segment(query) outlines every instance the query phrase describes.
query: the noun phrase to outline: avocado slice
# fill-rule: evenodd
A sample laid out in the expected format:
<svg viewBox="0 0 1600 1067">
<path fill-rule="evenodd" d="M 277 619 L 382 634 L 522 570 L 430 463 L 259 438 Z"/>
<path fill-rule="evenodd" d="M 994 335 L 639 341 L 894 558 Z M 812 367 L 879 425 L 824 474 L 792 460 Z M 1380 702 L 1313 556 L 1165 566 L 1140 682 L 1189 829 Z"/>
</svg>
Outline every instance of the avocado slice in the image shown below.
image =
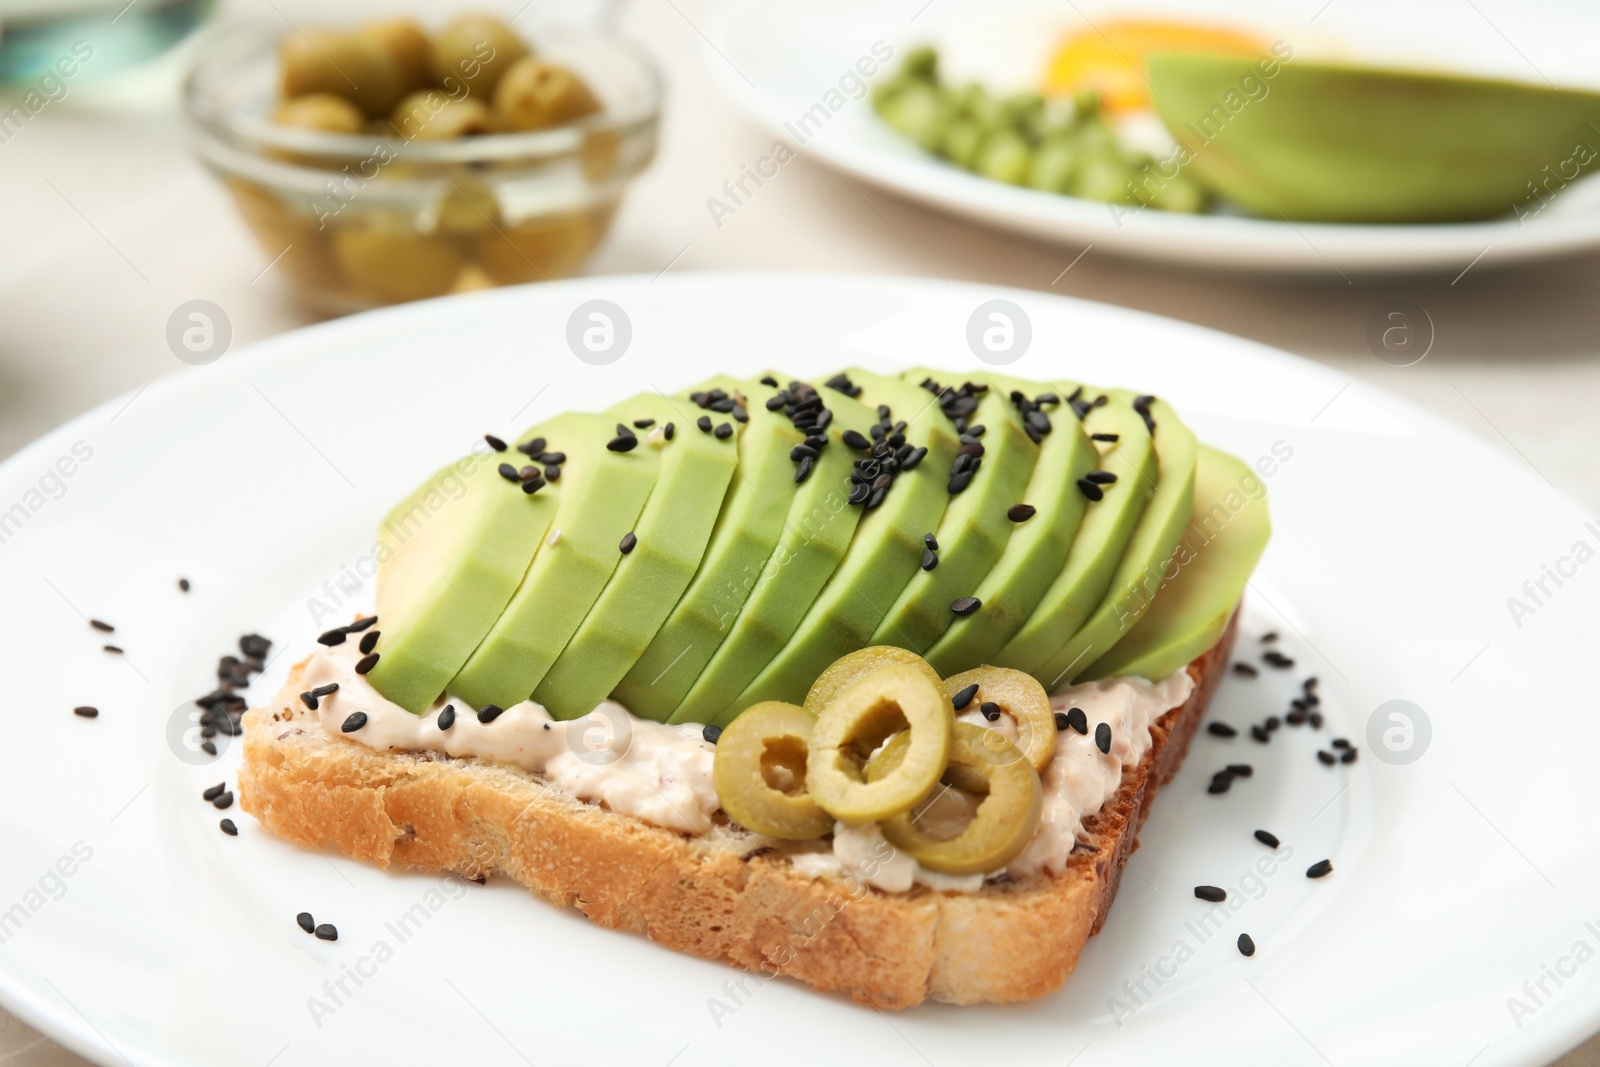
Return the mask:
<svg viewBox="0 0 1600 1067">
<path fill-rule="evenodd" d="M 858 455 L 841 440 L 846 429 L 864 434 L 876 419 L 868 409 L 842 393 L 824 390 L 819 394 L 834 417 L 827 431 L 829 439 L 806 480 L 795 487 L 793 474 L 774 483 L 773 491 L 793 490 L 781 537 L 725 637 L 668 722 L 711 722 L 783 647 L 850 547 L 862 510 L 847 502 L 850 470 Z"/>
<path fill-rule="evenodd" d="M 507 453 L 475 452 L 435 473 L 389 513 L 380 525 L 377 609 L 381 627 L 379 659 L 367 678 L 388 699 L 416 714 L 424 713 L 446 687 L 504 609 L 522 579 L 556 511 L 556 495 L 548 489 L 529 496 L 497 471 Z"/>
<path fill-rule="evenodd" d="M 1194 487 L 1195 510 L 1172 561 L 1178 572 L 1160 587 L 1149 610 L 1110 650 L 1077 676 L 1081 681 L 1129 674 L 1157 681 L 1176 672 L 1213 647 L 1220 638 L 1270 537 L 1271 525 L 1264 486 L 1249 467 L 1235 457 L 1201 445 Z"/>
<path fill-rule="evenodd" d="M 546 424 L 548 449 L 566 453 L 557 505 L 548 533 L 509 603 L 449 686 L 449 692 L 476 707 L 491 703 L 504 707 L 528 699 L 590 611 L 623 555 L 619 543 L 634 527 L 656 480 L 661 453 L 642 441 L 629 451 L 611 451 L 606 444 L 617 436 L 614 418 L 571 412 Z"/>
<path fill-rule="evenodd" d="M 884 410 L 893 426 L 904 420 L 907 443 L 929 451 L 911 470 L 898 472 L 877 506 L 862 515 L 843 560 L 805 613 L 789 639 L 741 691 L 718 712 L 715 721 L 724 725 L 746 707 L 765 699 L 800 702 L 813 681 L 834 659 L 865 646 L 892 604 L 919 568 L 924 534 L 936 530 L 948 503 L 948 470 L 959 442 L 934 397 L 909 382 L 854 369 L 830 379 L 823 391 L 826 396 L 861 389 L 857 398 L 870 409 Z"/>
<path fill-rule="evenodd" d="M 939 673 L 947 676 L 980 664 L 989 663 L 1039 606 L 1055 577 L 1061 574 L 1089 502 L 1076 483 L 1099 464 L 1099 455 L 1083 424 L 1064 403 L 1038 406 L 1035 421 L 1043 421 L 1051 430 L 1041 436 L 1038 460 L 1020 501 L 1034 509 L 1034 514 L 1015 528 L 1001 557 L 972 593 L 983 605 L 974 615 L 954 619 L 940 637 L 922 654 Z M 1047 390 L 1034 383 L 990 372 L 975 376 L 1008 399 L 1015 411 L 1019 401 L 1031 406 Z M 1069 396 L 1078 386 L 1059 382 L 1053 384 L 1058 398 Z"/>
<path fill-rule="evenodd" d="M 1291 63 L 1216 54 L 1168 52 L 1147 57 L 1154 108 L 1188 154 L 1185 167 L 1214 192 L 1263 218 L 1362 223 L 1410 223 L 1464 221 L 1509 214 L 1519 205 L 1540 205 L 1533 186 L 1564 165 L 1576 172 L 1585 160 L 1573 146 L 1587 151 L 1600 117 L 1600 94 L 1529 83 L 1296 59 Z M 1240 87 L 1254 84 L 1270 95 L 1244 100 Z"/>
<path fill-rule="evenodd" d="M 1080 411 L 1083 430 L 1116 440 L 1095 442 L 1099 451 L 1098 467 L 1118 476 L 1117 482 L 1103 488 L 1103 499 L 1089 503 L 1062 568 L 1019 628 L 988 661 L 993 664 L 1038 675 L 1038 669 L 1082 624 L 1099 604 L 1126 549 L 1134 529 L 1156 485 L 1157 469 L 1154 441 L 1143 419 L 1132 409 L 1133 394 L 1120 390 L 1108 392 L 1056 382 L 1048 383 Z"/>
<path fill-rule="evenodd" d="M 1016 526 L 1006 515 L 1010 507 L 1022 502 L 1041 450 L 1023 429 L 1023 417 L 1007 395 L 982 383 L 964 383 L 920 369 L 906 373 L 906 381 L 922 381 L 922 388 L 939 399 L 942 412 L 961 412 L 954 426 L 962 433 L 957 455 L 972 454 L 980 465 L 962 490 L 952 495 L 936 532 L 938 563 L 931 569 L 916 570 L 867 643 L 899 646 L 921 654 L 956 622 L 969 624 L 983 614 L 986 604 L 965 620 L 952 613 L 951 603 L 974 593 L 1002 556 Z M 952 488 L 967 476 L 950 475 Z M 977 384 L 982 391 L 969 390 L 968 384 Z M 969 440 L 969 429 L 980 434 Z"/>
<path fill-rule="evenodd" d="M 1048 690 L 1074 678 L 1114 646 L 1148 609 L 1193 511 L 1195 475 L 1198 452 L 1197 438 L 1164 402 L 1149 396 L 1136 399 L 1148 414 L 1158 467 L 1155 487 L 1099 605 L 1071 638 L 1033 673 Z"/>
<path fill-rule="evenodd" d="M 532 695 L 557 718 L 573 718 L 590 712 L 609 695 L 650 642 L 700 566 L 738 460 L 738 436 L 719 437 L 699 430 L 689 415 L 694 405 L 647 392 L 613 407 L 605 416 L 632 427 L 643 442 L 638 447 L 660 450 L 659 471 L 655 486 L 633 528 L 636 544 L 620 561 L 595 603 Z M 665 438 L 666 427 L 672 427 L 672 439 Z"/>
<path fill-rule="evenodd" d="M 796 468 L 789 452 L 805 438 L 782 411 L 769 411 L 765 405 L 779 390 L 777 386 L 720 376 L 701 384 L 693 392 L 720 391 L 745 395 L 750 422 L 738 437 L 738 465 L 698 571 L 647 647 L 616 687 L 613 696 L 637 716 L 664 722 L 680 707 L 682 700 L 722 642 L 782 535 L 793 494 L 773 491 L 779 486 L 792 487 Z"/>
</svg>

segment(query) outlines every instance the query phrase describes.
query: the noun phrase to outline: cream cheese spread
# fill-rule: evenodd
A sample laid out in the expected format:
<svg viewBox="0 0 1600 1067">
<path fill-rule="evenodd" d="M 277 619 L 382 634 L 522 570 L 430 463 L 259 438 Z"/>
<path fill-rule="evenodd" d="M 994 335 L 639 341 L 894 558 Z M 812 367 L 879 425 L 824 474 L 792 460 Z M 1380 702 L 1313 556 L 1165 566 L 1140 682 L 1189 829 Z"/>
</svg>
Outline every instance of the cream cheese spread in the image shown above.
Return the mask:
<svg viewBox="0 0 1600 1067">
<path fill-rule="evenodd" d="M 659 826 L 692 834 L 709 832 L 719 805 L 713 781 L 714 746 L 705 740 L 700 724 L 666 725 L 634 717 L 621 705 L 607 700 L 586 716 L 570 721 L 554 720 L 543 706 L 530 700 L 507 708 L 489 722 L 480 722 L 475 709 L 443 698 L 420 717 L 387 700 L 354 668 L 360 654 L 353 641 L 317 652 L 307 663 L 303 679 L 307 691 L 336 682 L 339 690 L 320 699 L 316 713 L 325 731 L 380 749 L 443 752 L 454 757 L 476 757 L 544 775 L 559 790 Z M 1040 826 L 1030 844 L 1004 871 L 1016 877 L 1064 870 L 1087 818 L 1097 813 L 1119 788 L 1124 769 L 1136 766 L 1151 746 L 1150 726 L 1166 712 L 1187 701 L 1194 684 L 1185 670 L 1156 682 L 1126 676 L 1066 687 L 1051 697 L 1054 710 L 1082 709 L 1090 727 L 1086 735 L 1070 729 L 1059 732 L 1057 751 L 1040 776 L 1044 793 Z M 840 874 L 887 892 L 904 892 L 917 885 L 944 891 L 974 892 L 997 874 L 950 875 L 928 870 L 889 844 L 875 824 L 858 827 L 837 823 L 829 849 L 822 843 L 793 853 L 794 868 L 812 878 Z M 991 724 L 975 709 L 957 718 L 1016 737 L 1016 724 L 1005 712 Z M 1110 752 L 1102 754 L 1093 736 L 1102 722 L 1111 730 Z M 341 727 L 357 711 L 367 715 L 364 726 L 345 734 Z M 455 716 L 447 730 L 438 726 L 441 710 L 454 702 Z"/>
</svg>

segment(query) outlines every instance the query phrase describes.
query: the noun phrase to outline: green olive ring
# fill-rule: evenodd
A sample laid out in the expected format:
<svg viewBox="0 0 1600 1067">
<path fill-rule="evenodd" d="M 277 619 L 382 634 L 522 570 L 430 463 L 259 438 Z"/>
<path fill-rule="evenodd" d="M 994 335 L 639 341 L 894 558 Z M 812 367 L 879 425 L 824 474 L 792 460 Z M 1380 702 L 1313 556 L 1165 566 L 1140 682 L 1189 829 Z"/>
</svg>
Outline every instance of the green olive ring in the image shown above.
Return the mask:
<svg viewBox="0 0 1600 1067">
<path fill-rule="evenodd" d="M 904 663 L 890 663 L 866 673 L 835 696 L 818 717 L 811 739 L 806 786 L 818 804 L 835 818 L 852 826 L 870 823 L 906 811 L 928 794 L 938 783 L 948 761 L 954 722 L 951 704 L 941 688 L 924 671 Z M 908 735 L 905 754 L 892 770 L 870 783 L 863 774 L 870 755 L 894 733 L 904 730 Z"/>
<path fill-rule="evenodd" d="M 907 810 L 881 822 L 882 834 L 893 846 L 904 851 L 930 870 L 952 874 L 988 873 L 1003 868 L 1025 849 L 1037 831 L 1042 809 L 1042 785 L 1031 764 L 995 731 L 958 721 L 949 757 L 952 787 L 983 796 L 971 821 L 956 837 L 941 840 L 930 835 L 916 824 L 914 813 Z M 994 740 L 1013 751 L 1009 758 L 995 759 Z"/>
<path fill-rule="evenodd" d="M 851 685 L 872 671 L 893 663 L 907 665 L 920 670 L 937 685 L 943 684 L 937 672 L 921 657 L 910 651 L 894 646 L 870 646 L 849 654 L 835 661 L 817 677 L 804 699 L 805 710 L 819 716 L 829 703 Z"/>
<path fill-rule="evenodd" d="M 768 772 L 781 768 L 803 787 L 806 779 L 808 745 L 815 719 L 801 707 L 783 702 L 767 701 L 750 706 L 729 724 L 718 738 L 713 768 L 713 782 L 724 811 L 737 823 L 757 833 L 790 840 L 818 838 L 833 828 L 833 820 L 804 789 L 788 790 L 774 786 Z"/>
<path fill-rule="evenodd" d="M 1049 695 L 1038 681 L 1024 672 L 1011 669 L 984 666 L 953 676 L 943 683 L 950 697 L 976 683 L 978 690 L 969 707 L 976 707 L 984 703 L 995 703 L 1016 722 L 1019 737 L 1016 747 L 1038 773 L 1042 774 L 1055 754 L 1058 734 Z"/>
</svg>

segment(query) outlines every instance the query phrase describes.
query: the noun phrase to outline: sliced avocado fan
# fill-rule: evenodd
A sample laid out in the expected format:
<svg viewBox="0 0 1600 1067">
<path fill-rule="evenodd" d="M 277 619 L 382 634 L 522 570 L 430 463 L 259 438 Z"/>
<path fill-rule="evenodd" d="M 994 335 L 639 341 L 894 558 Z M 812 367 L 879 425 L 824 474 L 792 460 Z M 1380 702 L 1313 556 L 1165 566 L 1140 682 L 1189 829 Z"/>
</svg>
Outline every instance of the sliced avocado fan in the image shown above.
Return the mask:
<svg viewBox="0 0 1600 1067">
<path fill-rule="evenodd" d="M 1039 677 L 1040 666 L 1079 628 L 1101 601 L 1156 484 L 1157 466 L 1153 437 L 1142 417 L 1132 408 L 1133 394 L 1120 390 L 1105 392 L 1089 387 L 1071 387 L 1062 391 L 1099 451 L 1098 468 L 1116 476 L 1116 481 L 1099 487 L 1100 500 L 1090 500 L 1063 566 L 1026 620 L 989 660 L 994 665 L 1021 670 Z M 1086 494 L 1076 482 L 1073 490 Z M 1050 383 L 1060 390 L 1065 383 Z"/>
<path fill-rule="evenodd" d="M 790 494 L 791 503 L 778 544 L 768 562 L 758 575 L 727 635 L 668 722 L 711 722 L 782 648 L 844 556 L 862 513 L 848 504 L 849 474 L 855 454 L 842 441 L 846 429 L 862 434 L 872 419 L 867 409 L 844 394 L 797 385 L 808 400 L 829 412 L 823 433 L 827 437 L 805 479 L 796 486 L 794 476 L 778 481 L 773 490 Z"/>
<path fill-rule="evenodd" d="M 947 676 L 993 660 L 996 653 L 1023 625 L 1039 605 L 1055 577 L 1061 573 L 1089 502 L 1076 483 L 1096 467 L 1099 457 L 1081 422 L 1061 400 L 1078 387 L 1057 385 L 1059 393 L 1046 393 L 1036 384 L 987 371 L 976 377 L 1004 396 L 1027 423 L 1029 432 L 1040 439 L 1038 461 L 1019 502 L 1026 511 L 1007 543 L 1004 554 L 972 592 L 982 606 L 971 616 L 955 619 L 923 655 L 936 670 Z"/>
<path fill-rule="evenodd" d="M 376 606 L 381 626 L 377 661 L 367 678 L 387 699 L 421 715 L 443 691 L 502 612 L 526 572 L 558 506 L 553 485 L 533 494 L 524 493 L 518 481 L 501 476 L 499 465 L 520 454 L 477 451 L 437 472 L 387 515 L 379 529 L 380 556 Z M 546 432 L 541 426 L 529 432 L 529 438 Z"/>
<path fill-rule="evenodd" d="M 1050 690 L 1072 680 L 1119 641 L 1147 610 L 1169 565 L 1193 509 L 1198 443 L 1193 433 L 1179 421 L 1169 405 L 1150 396 L 1134 399 L 1135 409 L 1149 425 L 1158 463 L 1157 483 L 1100 604 L 1066 644 L 1032 673 Z"/>
<path fill-rule="evenodd" d="M 476 707 L 491 704 L 506 707 L 530 697 L 595 603 L 623 555 L 620 542 L 634 527 L 656 480 L 661 452 L 644 445 L 633 429 L 620 434 L 613 418 L 572 412 L 547 423 L 550 448 L 565 452 L 558 504 L 548 534 L 507 606 L 449 686 L 449 692 Z M 610 446 L 611 441 L 633 435 L 633 446 Z"/>
<path fill-rule="evenodd" d="M 1264 485 L 1247 466 L 1235 457 L 1201 445 L 1194 489 L 1195 509 L 1172 561 L 1177 573 L 1160 587 L 1149 610 L 1110 650 L 1077 676 L 1081 681 L 1129 674 L 1157 681 L 1177 672 L 1217 644 L 1272 533 Z"/>
<path fill-rule="evenodd" d="M 702 562 L 688 587 L 638 659 L 616 687 L 613 696 L 635 715 L 663 722 L 681 706 L 684 697 L 721 644 L 776 547 L 792 501 L 797 463 L 790 455 L 806 436 L 782 409 L 769 409 L 766 403 L 779 393 L 776 377 L 758 383 L 719 375 L 688 392 L 705 398 L 743 396 L 750 422 L 738 436 L 738 463 Z M 691 401 L 694 419 L 724 417 Z"/>
<path fill-rule="evenodd" d="M 738 434 L 722 438 L 701 431 L 685 416 L 694 406 L 649 392 L 612 407 L 605 416 L 632 428 L 644 442 L 638 446 L 660 452 L 658 478 L 633 530 L 633 543 L 577 630 L 532 695 L 557 718 L 568 719 L 587 714 L 607 697 L 648 645 L 700 566 L 738 459 Z"/>
<path fill-rule="evenodd" d="M 919 556 L 926 563 L 914 573 L 871 637 L 868 643 L 894 645 L 922 654 L 953 624 L 964 621 L 951 610 L 952 602 L 972 595 L 1005 552 L 1016 525 L 1008 516 L 1008 509 L 1022 501 L 1041 449 L 1024 430 L 1023 417 L 1005 395 L 981 383 L 955 381 L 919 369 L 905 374 L 905 380 L 920 380 L 922 388 L 938 399 L 939 408 L 959 435 L 956 459 L 949 470 L 950 499 L 935 533 L 937 548 Z"/>
</svg>

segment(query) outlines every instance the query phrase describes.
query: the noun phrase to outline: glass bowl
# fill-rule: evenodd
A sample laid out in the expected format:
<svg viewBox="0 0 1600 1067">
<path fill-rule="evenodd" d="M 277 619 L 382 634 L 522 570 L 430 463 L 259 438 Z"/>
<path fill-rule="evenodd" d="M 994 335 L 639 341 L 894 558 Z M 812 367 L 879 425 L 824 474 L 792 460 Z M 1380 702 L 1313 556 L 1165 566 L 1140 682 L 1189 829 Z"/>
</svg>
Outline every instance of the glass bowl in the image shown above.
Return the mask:
<svg viewBox="0 0 1600 1067">
<path fill-rule="evenodd" d="M 221 178 L 267 257 L 288 275 L 300 296 L 313 307 L 334 314 L 472 289 L 568 277 L 577 271 L 608 229 L 625 187 L 653 158 L 658 134 L 662 84 L 653 65 L 638 49 L 604 30 L 577 27 L 543 28 L 532 43 L 540 56 L 578 72 L 602 103 L 602 111 L 554 129 L 437 140 L 332 133 L 281 126 L 270 120 L 278 101 L 277 45 L 282 26 L 250 22 L 221 30 L 204 43 L 183 88 L 183 105 L 192 147 L 204 164 Z"/>
</svg>

